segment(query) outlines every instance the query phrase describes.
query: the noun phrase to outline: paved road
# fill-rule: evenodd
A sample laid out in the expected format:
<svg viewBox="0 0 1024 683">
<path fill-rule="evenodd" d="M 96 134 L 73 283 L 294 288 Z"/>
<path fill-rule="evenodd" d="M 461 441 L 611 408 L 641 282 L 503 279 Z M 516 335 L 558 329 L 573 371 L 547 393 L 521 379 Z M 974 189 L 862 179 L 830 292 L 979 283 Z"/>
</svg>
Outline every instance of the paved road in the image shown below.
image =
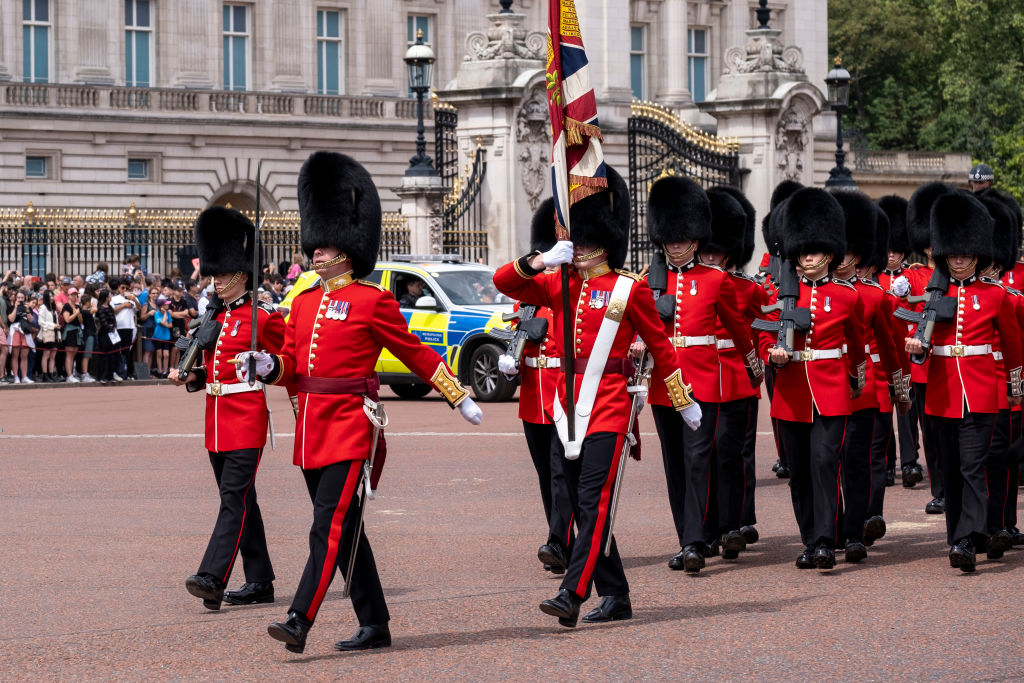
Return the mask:
<svg viewBox="0 0 1024 683">
<path fill-rule="evenodd" d="M 733 563 L 715 559 L 697 578 L 668 570 L 665 562 L 676 551 L 653 423 L 645 413 L 641 427 L 648 435 L 645 460 L 630 463 L 616 532 L 631 584 L 635 618 L 627 622 L 565 630 L 536 606 L 557 591 L 558 580 L 542 571 L 533 553 L 544 538 L 539 493 L 512 404 L 486 405 L 482 427 L 467 426 L 437 398 L 413 402 L 390 399 L 389 468 L 366 522 L 391 608 L 394 645 L 389 651 L 337 654 L 331 644 L 355 631 L 354 615 L 336 580 L 302 655 L 292 655 L 265 634 L 268 622 L 283 618 L 306 556 L 310 507 L 299 472 L 290 463 L 293 422 L 284 396 L 274 395 L 278 449 L 264 457 L 258 485 L 277 577 L 277 604 L 207 611 L 184 590 L 183 581 L 198 565 L 217 509 L 216 491 L 201 437 L 202 399 L 171 386 L 148 386 L 0 390 L 0 542 L 3 548 L 0 578 L 0 679 L 280 679 L 288 675 L 323 681 L 358 675 L 374 679 L 793 679 L 799 676 L 842 680 L 1021 679 L 1024 619 L 1020 596 L 1024 552 L 1018 550 L 966 577 L 947 566 L 942 517 L 924 515 L 927 489 L 887 489 L 889 531 L 861 566 L 839 564 L 833 572 L 799 571 L 792 565 L 799 548 L 786 485 L 769 472 L 774 458 L 767 436 L 759 444 L 758 508 L 762 540 Z"/>
</svg>

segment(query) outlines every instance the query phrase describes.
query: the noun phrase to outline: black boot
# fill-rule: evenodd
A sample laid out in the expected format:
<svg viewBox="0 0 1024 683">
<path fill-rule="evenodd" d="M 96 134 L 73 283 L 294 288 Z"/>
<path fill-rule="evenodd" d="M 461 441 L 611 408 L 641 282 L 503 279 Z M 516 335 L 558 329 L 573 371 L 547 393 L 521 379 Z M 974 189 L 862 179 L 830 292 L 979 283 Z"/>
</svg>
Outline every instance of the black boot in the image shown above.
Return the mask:
<svg viewBox="0 0 1024 683">
<path fill-rule="evenodd" d="M 559 624 L 566 627 L 575 627 L 577 623 L 579 615 L 579 608 L 582 600 L 572 592 L 566 589 L 561 589 L 555 597 L 550 599 L 545 600 L 540 603 L 540 610 L 546 614 L 558 617 Z"/>
<path fill-rule="evenodd" d="M 945 506 L 944 499 L 940 498 L 934 498 L 926 504 L 925 509 L 926 514 L 943 514 L 945 511 Z"/>
<path fill-rule="evenodd" d="M 745 525 L 740 528 L 740 532 L 743 536 L 748 546 L 755 543 L 759 540 L 759 534 L 756 528 L 752 525 Z"/>
<path fill-rule="evenodd" d="M 923 481 L 924 476 L 923 471 L 920 465 L 915 463 L 915 464 L 903 466 L 901 471 L 902 477 L 902 486 L 905 488 L 913 488 L 915 484 Z"/>
<path fill-rule="evenodd" d="M 805 547 L 796 560 L 796 567 L 800 569 L 811 569 L 815 567 L 813 558 L 814 550 L 812 546 L 805 546 Z"/>
<path fill-rule="evenodd" d="M 865 545 L 859 541 L 851 540 L 845 544 L 845 561 L 848 563 L 857 563 L 866 558 L 867 556 L 867 551 Z"/>
<path fill-rule="evenodd" d="M 538 558 L 544 565 L 550 565 L 552 573 L 560 574 L 564 572 L 568 565 L 568 559 L 565 550 L 559 546 L 554 544 L 544 544 L 538 550 Z"/>
<path fill-rule="evenodd" d="M 723 559 L 736 559 L 741 551 L 746 550 L 746 541 L 744 536 L 740 530 L 733 530 L 724 534 L 720 539 L 721 547 L 721 555 Z"/>
<path fill-rule="evenodd" d="M 863 530 L 864 544 L 870 547 L 878 539 L 884 537 L 886 530 L 886 525 L 884 519 L 880 516 L 876 515 L 869 518 L 866 522 Z"/>
<path fill-rule="evenodd" d="M 350 639 L 336 642 L 334 648 L 340 651 L 355 651 L 390 647 L 392 643 L 389 627 L 387 623 L 380 625 L 360 626 L 354 636 Z"/>
<path fill-rule="evenodd" d="M 223 596 L 224 602 L 235 605 L 247 605 L 269 603 L 274 603 L 274 590 L 272 582 L 257 582 L 253 583 L 247 582 L 237 590 L 231 591 L 226 591 Z"/>
<path fill-rule="evenodd" d="M 814 566 L 819 569 L 824 570 L 829 570 L 835 567 L 835 555 L 833 549 L 821 543 L 814 552 L 813 558 Z"/>
<path fill-rule="evenodd" d="M 617 596 L 603 596 L 600 601 L 597 607 L 586 614 L 582 619 L 583 622 L 592 623 L 600 623 L 612 621 L 632 619 L 632 613 L 631 602 L 628 594 Z"/>
<path fill-rule="evenodd" d="M 973 544 L 969 538 L 964 538 L 952 546 L 949 552 L 949 558 L 950 566 L 954 568 L 959 568 L 962 572 L 969 573 L 974 572 L 976 568 L 976 554 Z"/>
<path fill-rule="evenodd" d="M 208 609 L 215 611 L 220 609 L 224 593 L 225 584 L 217 579 L 207 574 L 197 574 L 189 577 L 185 582 L 186 588 L 190 594 L 203 600 L 203 605 Z"/>
<path fill-rule="evenodd" d="M 268 633 L 272 638 L 285 643 L 287 651 L 297 653 L 303 653 L 308 632 L 312 624 L 308 619 L 296 612 L 289 612 L 287 620 L 283 622 L 275 622 L 268 626 Z"/>
<path fill-rule="evenodd" d="M 686 546 L 683 551 L 683 567 L 685 572 L 696 574 L 705 566 L 705 556 L 700 546 L 693 544 Z"/>
</svg>

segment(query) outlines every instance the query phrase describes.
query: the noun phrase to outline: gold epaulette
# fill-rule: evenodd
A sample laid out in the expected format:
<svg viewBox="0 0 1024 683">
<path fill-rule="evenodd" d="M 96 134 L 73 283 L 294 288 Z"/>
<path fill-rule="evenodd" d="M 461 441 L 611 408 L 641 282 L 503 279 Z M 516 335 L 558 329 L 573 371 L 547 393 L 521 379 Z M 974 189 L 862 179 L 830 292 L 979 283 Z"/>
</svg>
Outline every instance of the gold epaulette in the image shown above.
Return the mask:
<svg viewBox="0 0 1024 683">
<path fill-rule="evenodd" d="M 457 378 L 453 376 L 444 363 L 440 363 L 431 379 L 431 383 L 453 408 L 457 406 L 468 396 L 468 392 L 461 384 Z"/>
<path fill-rule="evenodd" d="M 675 372 L 664 380 L 667 388 L 670 399 L 675 410 L 681 410 L 693 404 L 692 389 L 691 385 L 684 384 L 682 378 L 681 371 L 677 369 Z"/>
<path fill-rule="evenodd" d="M 633 272 L 622 269 L 612 269 L 616 274 L 624 276 L 633 279 L 634 281 L 638 281 L 643 280 L 641 276 Z"/>
<path fill-rule="evenodd" d="M 356 281 L 359 282 L 357 283 L 368 286 L 373 287 L 381 291 L 386 291 L 384 287 L 378 283 L 370 281 L 361 279 Z"/>
</svg>

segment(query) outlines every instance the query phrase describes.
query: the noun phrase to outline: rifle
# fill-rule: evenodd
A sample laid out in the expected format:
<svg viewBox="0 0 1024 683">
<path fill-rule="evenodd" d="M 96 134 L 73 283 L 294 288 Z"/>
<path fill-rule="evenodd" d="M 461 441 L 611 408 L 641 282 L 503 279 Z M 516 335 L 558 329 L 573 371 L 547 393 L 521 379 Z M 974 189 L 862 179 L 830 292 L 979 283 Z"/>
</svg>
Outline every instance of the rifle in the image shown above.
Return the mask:
<svg viewBox="0 0 1024 683">
<path fill-rule="evenodd" d="M 917 312 L 904 308 L 897 308 L 893 315 L 898 319 L 918 325 L 913 337 L 919 340 L 924 348 L 924 353 L 911 355 L 911 361 L 919 365 L 925 362 L 936 322 L 949 322 L 955 319 L 957 308 L 957 299 L 945 295 L 949 285 L 948 276 L 936 268 L 933 272 L 925 291 L 924 295 L 906 297 L 909 303 L 925 303 L 924 310 Z"/>
<path fill-rule="evenodd" d="M 509 322 L 518 319 L 517 329 L 493 328 L 488 335 L 507 343 L 506 354 L 516 359 L 517 367 L 521 361 L 523 352 L 527 341 L 538 343 L 542 342 L 547 332 L 548 324 L 547 319 L 535 317 L 538 307 L 534 305 L 521 305 L 517 311 L 502 315 L 502 321 Z"/>
<path fill-rule="evenodd" d="M 625 466 L 631 448 L 636 445 L 636 437 L 633 433 L 634 426 L 639 412 L 643 391 L 642 382 L 649 377 L 653 362 L 649 362 L 649 355 L 646 348 L 642 353 L 631 381 L 628 387 L 628 391 L 633 394 L 633 398 L 622 450 L 619 459 L 616 479 L 613 490 L 609 512 L 609 528 L 607 540 L 603 551 L 606 558 L 610 555 L 612 539 L 612 530 L 615 519 Z"/>
<path fill-rule="evenodd" d="M 251 340 L 250 349 L 251 353 L 248 360 L 248 383 L 250 387 L 254 386 L 257 379 L 256 372 L 257 333 L 258 285 L 257 278 L 259 273 L 260 251 L 260 242 L 259 237 L 263 222 L 260 216 L 261 174 L 262 161 L 259 161 L 257 169 L 256 207 L 255 217 L 257 219 L 254 232 L 253 255 L 253 267 L 250 277 L 252 315 L 251 320 Z"/>
<path fill-rule="evenodd" d="M 181 357 L 177 369 L 180 377 L 183 381 L 188 375 L 202 351 L 214 348 L 219 336 L 223 324 L 215 319 L 223 307 L 223 303 L 218 296 L 213 296 L 202 317 L 190 323 L 188 328 L 194 331 L 190 336 L 180 336 L 175 342 L 175 347 L 181 351 Z"/>
<path fill-rule="evenodd" d="M 795 332 L 807 332 L 810 328 L 810 309 L 798 307 L 799 291 L 799 279 L 792 263 L 785 261 L 780 266 L 780 279 L 777 283 L 778 289 L 778 301 L 774 304 L 761 307 L 764 314 L 780 310 L 780 320 L 755 319 L 752 324 L 754 330 L 778 333 L 776 346 L 783 349 L 788 353 L 793 354 L 794 338 Z"/>
<path fill-rule="evenodd" d="M 667 321 L 672 320 L 675 315 L 677 304 L 675 296 L 663 293 L 667 290 L 668 271 L 664 254 L 660 252 L 655 254 L 648 267 L 647 278 L 648 285 L 654 294 L 656 309 L 661 319 Z"/>
</svg>

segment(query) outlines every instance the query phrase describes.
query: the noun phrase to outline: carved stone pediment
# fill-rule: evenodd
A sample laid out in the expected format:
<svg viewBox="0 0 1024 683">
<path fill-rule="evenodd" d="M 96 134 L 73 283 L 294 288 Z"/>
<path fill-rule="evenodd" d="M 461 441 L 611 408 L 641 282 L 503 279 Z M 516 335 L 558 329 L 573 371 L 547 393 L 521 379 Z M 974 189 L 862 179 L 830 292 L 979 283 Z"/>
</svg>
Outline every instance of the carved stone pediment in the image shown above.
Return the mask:
<svg viewBox="0 0 1024 683">
<path fill-rule="evenodd" d="M 466 54 L 463 61 L 484 61 L 508 59 L 520 59 L 543 60 L 546 55 L 546 37 L 544 33 L 527 31 L 525 24 L 526 15 L 514 13 L 499 13 L 488 15 L 490 25 L 486 32 L 476 31 L 468 33 L 466 37 Z"/>
<path fill-rule="evenodd" d="M 518 150 L 516 161 L 519 167 L 523 189 L 527 196 L 531 211 L 535 211 L 540 202 L 550 170 L 550 149 L 551 145 L 548 121 L 548 107 L 545 88 L 541 84 L 530 90 L 516 115 L 515 133 Z"/>
<path fill-rule="evenodd" d="M 723 68 L 723 74 L 743 74 L 759 72 L 776 73 L 804 73 L 802 50 L 796 46 L 783 46 L 779 40 L 780 31 L 776 29 L 756 29 L 747 31 L 748 41 L 744 47 L 733 47 L 726 51 Z"/>
</svg>

